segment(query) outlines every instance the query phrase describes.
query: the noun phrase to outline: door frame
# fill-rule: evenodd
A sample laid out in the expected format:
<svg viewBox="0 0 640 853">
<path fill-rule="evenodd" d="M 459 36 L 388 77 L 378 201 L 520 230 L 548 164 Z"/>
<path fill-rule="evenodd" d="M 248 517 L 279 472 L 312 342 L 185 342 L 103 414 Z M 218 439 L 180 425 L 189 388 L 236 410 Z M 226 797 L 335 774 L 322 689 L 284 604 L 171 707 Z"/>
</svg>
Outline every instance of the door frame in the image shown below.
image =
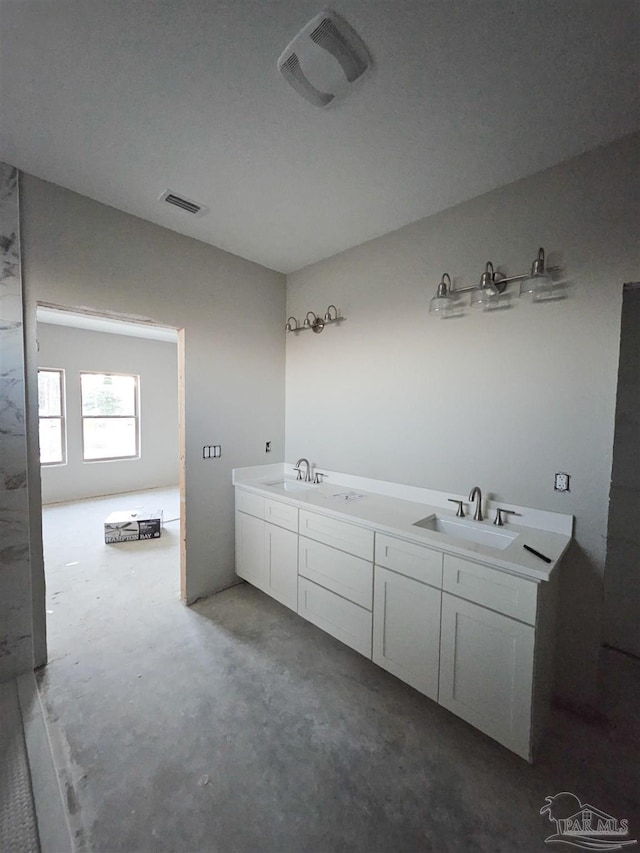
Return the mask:
<svg viewBox="0 0 640 853">
<path fill-rule="evenodd" d="M 46 632 L 46 587 L 42 532 L 42 502 L 38 431 L 38 404 L 37 373 L 38 367 L 37 308 L 42 307 L 131 324 L 171 329 L 176 332 L 178 375 L 178 417 L 180 516 L 180 601 L 187 605 L 186 548 L 185 402 L 185 358 L 186 330 L 163 322 L 120 314 L 52 304 L 42 301 L 24 304 L 24 339 L 27 459 L 27 476 L 29 512 L 32 614 L 34 669 L 42 668 L 48 663 Z"/>
</svg>

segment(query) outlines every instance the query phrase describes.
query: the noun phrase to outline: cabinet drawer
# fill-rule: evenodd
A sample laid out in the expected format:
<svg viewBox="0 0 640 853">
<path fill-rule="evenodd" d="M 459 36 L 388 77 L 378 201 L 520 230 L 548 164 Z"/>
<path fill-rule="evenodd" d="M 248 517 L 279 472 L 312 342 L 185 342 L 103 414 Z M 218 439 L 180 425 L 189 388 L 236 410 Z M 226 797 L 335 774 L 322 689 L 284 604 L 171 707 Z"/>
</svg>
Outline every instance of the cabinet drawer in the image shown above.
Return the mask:
<svg viewBox="0 0 640 853">
<path fill-rule="evenodd" d="M 372 563 L 310 539 L 299 537 L 299 574 L 308 579 L 369 610 L 372 608 L 373 586 L 373 570 Z"/>
<path fill-rule="evenodd" d="M 255 516 L 259 518 L 264 518 L 264 510 L 265 498 L 255 494 L 241 490 L 236 488 L 236 510 Z"/>
<path fill-rule="evenodd" d="M 300 510 L 300 534 L 323 543 L 371 561 L 373 557 L 373 546 L 374 536 L 373 531 L 345 522 L 312 513 L 305 510 Z"/>
<path fill-rule="evenodd" d="M 537 594 L 537 583 L 451 555 L 445 554 L 444 561 L 443 588 L 447 591 L 462 598 L 475 602 L 529 624 L 535 625 Z"/>
<path fill-rule="evenodd" d="M 443 556 L 441 552 L 413 543 L 384 534 L 376 533 L 375 548 L 375 563 L 404 575 L 439 588 L 442 586 L 442 576 Z"/>
<path fill-rule="evenodd" d="M 276 501 L 265 499 L 264 508 L 264 520 L 297 533 L 298 531 L 298 509 L 293 506 Z"/>
<path fill-rule="evenodd" d="M 371 659 L 371 644 L 372 616 L 370 612 L 301 577 L 298 582 L 298 614 L 365 656 Z"/>
</svg>

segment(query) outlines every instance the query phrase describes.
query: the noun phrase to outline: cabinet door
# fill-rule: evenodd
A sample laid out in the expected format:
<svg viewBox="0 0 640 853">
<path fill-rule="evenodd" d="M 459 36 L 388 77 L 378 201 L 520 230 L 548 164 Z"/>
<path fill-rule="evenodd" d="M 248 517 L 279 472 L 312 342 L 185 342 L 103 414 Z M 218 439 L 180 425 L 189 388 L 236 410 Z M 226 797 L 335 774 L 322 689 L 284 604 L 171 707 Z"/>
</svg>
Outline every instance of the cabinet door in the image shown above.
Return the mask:
<svg viewBox="0 0 640 853">
<path fill-rule="evenodd" d="M 439 590 L 376 565 L 375 571 L 373 626 L 373 661 L 437 702 L 440 648 L 440 615 L 442 594 Z"/>
<path fill-rule="evenodd" d="M 534 642 L 534 628 L 515 620 L 443 592 L 442 609 L 439 703 L 474 726 L 526 759 L 530 761 L 530 739 Z"/>
<path fill-rule="evenodd" d="M 281 603 L 297 612 L 298 592 L 298 538 L 297 533 L 266 523 L 265 528 L 265 549 L 267 592 Z"/>
<path fill-rule="evenodd" d="M 240 577 L 264 591 L 267 591 L 267 583 L 264 538 L 264 521 L 253 516 L 240 512 L 236 512 L 236 574 Z"/>
</svg>

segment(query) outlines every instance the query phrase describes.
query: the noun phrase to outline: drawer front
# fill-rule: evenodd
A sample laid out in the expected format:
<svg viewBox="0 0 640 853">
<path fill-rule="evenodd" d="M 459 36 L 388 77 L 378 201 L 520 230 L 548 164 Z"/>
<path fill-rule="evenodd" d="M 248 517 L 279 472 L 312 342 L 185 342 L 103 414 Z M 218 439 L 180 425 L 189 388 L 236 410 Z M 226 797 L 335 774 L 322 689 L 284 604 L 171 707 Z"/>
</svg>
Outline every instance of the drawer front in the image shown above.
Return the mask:
<svg viewBox="0 0 640 853">
<path fill-rule="evenodd" d="M 300 575 L 369 610 L 372 610 L 373 586 L 373 568 L 372 563 L 310 539 L 300 536 L 299 541 L 299 557 L 298 570 Z"/>
<path fill-rule="evenodd" d="M 264 512 L 265 498 L 255 494 L 236 488 L 236 510 L 264 519 Z"/>
<path fill-rule="evenodd" d="M 443 556 L 441 552 L 413 543 L 384 534 L 376 533 L 375 546 L 375 563 L 379 565 L 438 588 L 442 587 Z"/>
<path fill-rule="evenodd" d="M 531 625 L 535 625 L 537 594 L 537 583 L 450 555 L 446 554 L 444 560 L 443 588 L 454 595 L 482 605 Z"/>
<path fill-rule="evenodd" d="M 264 519 L 268 522 L 298 533 L 298 509 L 293 506 L 269 499 L 265 499 L 264 508 Z"/>
<path fill-rule="evenodd" d="M 301 577 L 298 582 L 298 614 L 365 656 L 371 659 L 371 644 L 372 616 L 370 612 Z"/>
<path fill-rule="evenodd" d="M 300 510 L 300 524 L 299 531 L 301 535 L 305 536 L 370 561 L 373 559 L 373 546 L 374 536 L 373 531 L 345 522 L 312 513 L 305 510 Z"/>
</svg>

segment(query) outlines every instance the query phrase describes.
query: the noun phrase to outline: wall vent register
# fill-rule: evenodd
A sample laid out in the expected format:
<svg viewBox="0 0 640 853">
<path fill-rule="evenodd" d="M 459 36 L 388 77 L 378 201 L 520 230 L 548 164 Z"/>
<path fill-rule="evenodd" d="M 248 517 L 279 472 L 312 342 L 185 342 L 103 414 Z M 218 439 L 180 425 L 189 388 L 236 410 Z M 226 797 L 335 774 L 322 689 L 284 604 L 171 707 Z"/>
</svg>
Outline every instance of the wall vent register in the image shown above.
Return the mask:
<svg viewBox="0 0 640 853">
<path fill-rule="evenodd" d="M 209 208 L 194 201 L 171 191 L 172 190 L 166 189 L 159 198 L 159 201 L 163 202 L 178 208 L 190 214 L 200 217 L 207 213 Z"/>
</svg>

